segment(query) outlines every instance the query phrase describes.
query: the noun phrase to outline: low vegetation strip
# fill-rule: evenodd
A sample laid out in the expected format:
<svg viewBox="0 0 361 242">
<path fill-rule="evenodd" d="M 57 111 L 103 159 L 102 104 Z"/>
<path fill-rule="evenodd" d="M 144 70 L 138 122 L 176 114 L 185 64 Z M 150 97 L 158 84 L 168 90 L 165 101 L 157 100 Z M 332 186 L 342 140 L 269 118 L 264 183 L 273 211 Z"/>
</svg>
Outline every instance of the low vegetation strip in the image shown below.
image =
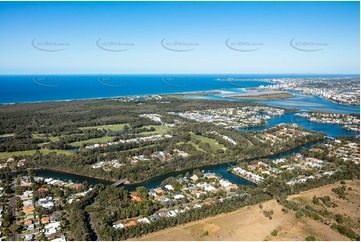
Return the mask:
<svg viewBox="0 0 361 242">
<path fill-rule="evenodd" d="M 277 93 L 264 93 L 260 92 L 262 93 L 255 93 L 243 94 L 231 96 L 228 97 L 233 98 L 235 98 L 251 100 L 274 100 L 285 99 L 293 97 L 293 94 L 285 92 Z"/>
<path fill-rule="evenodd" d="M 43 154 L 48 154 L 53 152 L 57 154 L 71 155 L 72 153 L 71 151 L 63 150 L 53 150 L 45 149 L 42 149 L 38 150 L 28 150 L 24 151 L 6 152 L 0 152 L 0 159 L 13 158 L 11 157 L 24 156 L 33 155 L 37 152 L 39 152 Z"/>
<path fill-rule="evenodd" d="M 123 130 L 125 126 L 130 126 L 129 122 L 124 124 L 116 124 L 104 125 L 92 126 L 80 127 L 79 129 L 83 130 L 90 129 L 100 129 L 105 130 L 116 131 Z"/>
</svg>

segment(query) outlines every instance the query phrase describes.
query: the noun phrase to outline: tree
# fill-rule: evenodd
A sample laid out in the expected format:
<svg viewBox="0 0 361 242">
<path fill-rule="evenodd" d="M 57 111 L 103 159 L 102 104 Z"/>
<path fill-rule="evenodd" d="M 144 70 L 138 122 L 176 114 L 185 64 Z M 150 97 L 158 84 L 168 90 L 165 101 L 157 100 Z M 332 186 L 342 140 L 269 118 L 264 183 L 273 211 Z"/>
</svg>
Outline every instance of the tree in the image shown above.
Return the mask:
<svg viewBox="0 0 361 242">
<path fill-rule="evenodd" d="M 140 186 L 136 188 L 136 192 L 137 191 L 139 196 L 143 198 L 147 198 L 147 190 L 144 186 Z"/>
</svg>

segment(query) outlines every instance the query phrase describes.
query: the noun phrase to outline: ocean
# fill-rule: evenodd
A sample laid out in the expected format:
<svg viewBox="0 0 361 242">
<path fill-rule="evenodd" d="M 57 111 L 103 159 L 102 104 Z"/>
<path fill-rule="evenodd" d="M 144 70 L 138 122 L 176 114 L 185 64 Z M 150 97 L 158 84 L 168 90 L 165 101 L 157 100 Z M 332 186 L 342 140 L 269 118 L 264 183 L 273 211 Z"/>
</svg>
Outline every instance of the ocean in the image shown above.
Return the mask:
<svg viewBox="0 0 361 242">
<path fill-rule="evenodd" d="M 156 94 L 164 94 L 190 92 L 217 90 L 237 92 L 242 88 L 253 87 L 271 84 L 265 79 L 307 77 L 340 77 L 345 75 L 289 75 L 285 74 L 281 75 L 236 75 L 230 74 L 208 75 L 170 75 L 166 74 L 148 75 L 112 75 L 101 74 L 97 75 L 0 75 L 0 81 L 1 85 L 0 94 L 0 104 L 8 104 L 30 102 L 58 101 L 117 97 L 126 96 Z"/>
</svg>

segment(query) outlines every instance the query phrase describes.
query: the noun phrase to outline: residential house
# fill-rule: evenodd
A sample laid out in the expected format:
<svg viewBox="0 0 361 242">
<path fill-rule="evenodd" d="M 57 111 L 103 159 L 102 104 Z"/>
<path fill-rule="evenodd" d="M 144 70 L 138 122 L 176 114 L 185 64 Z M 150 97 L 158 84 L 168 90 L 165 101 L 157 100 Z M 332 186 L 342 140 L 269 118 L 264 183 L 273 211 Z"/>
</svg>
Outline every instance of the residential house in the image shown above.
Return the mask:
<svg viewBox="0 0 361 242">
<path fill-rule="evenodd" d="M 123 225 L 127 228 L 128 227 L 134 226 L 138 223 L 135 221 L 130 221 L 127 223 Z"/>
</svg>

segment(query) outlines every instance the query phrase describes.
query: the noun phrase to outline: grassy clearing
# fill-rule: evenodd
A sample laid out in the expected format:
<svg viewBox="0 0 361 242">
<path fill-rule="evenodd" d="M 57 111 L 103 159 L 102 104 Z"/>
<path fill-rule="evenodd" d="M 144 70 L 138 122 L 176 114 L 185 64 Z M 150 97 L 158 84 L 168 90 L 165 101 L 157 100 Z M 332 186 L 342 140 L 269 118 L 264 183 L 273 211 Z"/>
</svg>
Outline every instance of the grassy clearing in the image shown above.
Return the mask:
<svg viewBox="0 0 361 242">
<path fill-rule="evenodd" d="M 208 138 L 209 137 L 205 137 L 201 135 L 197 135 L 192 132 L 190 133 L 191 137 L 191 138 L 196 139 L 203 143 L 208 143 L 213 150 L 224 149 L 226 149 L 227 148 L 223 145 L 218 143 L 216 140 Z"/>
<path fill-rule="evenodd" d="M 44 134 L 33 133 L 32 136 L 34 139 L 49 138 L 52 142 L 56 142 L 59 141 L 60 137 L 61 136 L 50 136 L 48 137 Z"/>
<path fill-rule="evenodd" d="M 69 145 L 74 146 L 80 146 L 84 144 L 88 144 L 101 143 L 105 143 L 113 140 L 113 137 L 110 137 L 106 136 L 104 137 L 91 139 L 75 142 L 69 143 Z"/>
<path fill-rule="evenodd" d="M 1 138 L 11 137 L 14 136 L 14 133 L 10 133 L 8 134 L 4 134 L 0 135 L 0 139 Z"/>
<path fill-rule="evenodd" d="M 10 158 L 16 156 L 34 155 L 35 154 L 37 150 L 27 150 L 25 151 L 7 152 L 0 152 L 0 158 L 4 159 L 5 158 Z M 55 152 L 59 154 L 65 154 L 69 155 L 73 153 L 72 152 L 65 150 L 53 150 L 41 149 L 37 151 L 39 151 L 44 154 L 49 154 L 47 153 Z"/>
<path fill-rule="evenodd" d="M 164 125 L 150 125 L 148 126 L 144 126 L 145 128 L 149 128 L 153 127 L 157 130 L 149 132 L 142 132 L 141 134 L 149 135 L 160 134 L 165 134 L 170 132 L 171 130 L 170 128 Z"/>
<path fill-rule="evenodd" d="M 105 130 L 116 131 L 123 130 L 123 129 L 125 125 L 130 126 L 129 122 L 124 124 L 119 124 L 107 125 L 91 126 L 84 127 L 80 127 L 78 128 L 82 130 L 91 129 L 101 129 Z"/>
<path fill-rule="evenodd" d="M 191 144 L 196 150 L 204 152 L 204 150 L 202 149 L 196 144 L 190 141 L 186 142 L 179 142 L 176 144 L 181 144 L 179 145 L 184 144 Z"/>
</svg>

